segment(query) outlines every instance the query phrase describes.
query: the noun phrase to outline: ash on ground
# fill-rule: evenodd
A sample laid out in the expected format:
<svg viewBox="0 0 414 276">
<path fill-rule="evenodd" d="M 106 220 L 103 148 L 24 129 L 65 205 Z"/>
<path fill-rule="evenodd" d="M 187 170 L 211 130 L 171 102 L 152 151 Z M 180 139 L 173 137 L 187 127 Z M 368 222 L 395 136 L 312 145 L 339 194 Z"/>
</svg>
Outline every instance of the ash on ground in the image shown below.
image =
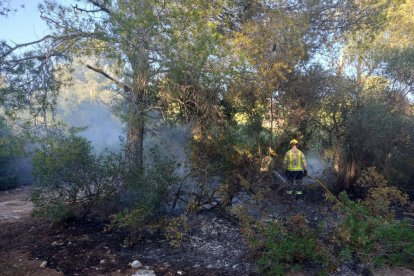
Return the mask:
<svg viewBox="0 0 414 276">
<path fill-rule="evenodd" d="M 120 254 L 125 254 L 138 257 L 145 263 L 158 267 L 168 267 L 172 266 L 187 273 L 202 273 L 198 275 L 247 275 L 255 273 L 256 267 L 253 260 L 249 258 L 247 246 L 244 241 L 239 228 L 236 224 L 219 216 L 214 211 L 206 211 L 199 214 L 190 216 L 189 223 L 191 229 L 187 238 L 179 249 L 172 249 L 168 242 L 164 240 L 151 243 L 135 248 L 126 249 Z"/>
</svg>

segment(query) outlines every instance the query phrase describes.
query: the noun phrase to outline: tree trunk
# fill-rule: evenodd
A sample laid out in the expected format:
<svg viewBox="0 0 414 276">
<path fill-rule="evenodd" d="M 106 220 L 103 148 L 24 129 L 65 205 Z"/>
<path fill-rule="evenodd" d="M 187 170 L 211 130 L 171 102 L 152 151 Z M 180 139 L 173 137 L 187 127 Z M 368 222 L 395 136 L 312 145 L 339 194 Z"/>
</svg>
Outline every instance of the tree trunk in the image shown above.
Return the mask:
<svg viewBox="0 0 414 276">
<path fill-rule="evenodd" d="M 144 119 L 142 108 L 142 97 L 136 97 L 130 104 L 128 118 L 128 131 L 127 138 L 126 157 L 127 163 L 130 169 L 136 169 L 141 170 L 143 167 L 143 144 L 145 124 Z"/>
<path fill-rule="evenodd" d="M 131 62 L 134 74 L 132 89 L 132 93 L 128 113 L 128 132 L 127 137 L 126 158 L 129 169 L 143 170 L 144 154 L 144 146 L 145 114 L 145 100 L 148 81 L 148 77 L 149 67 L 145 55 L 139 54 L 141 55 L 135 55 L 131 58 Z"/>
<path fill-rule="evenodd" d="M 346 190 L 350 189 L 355 182 L 358 176 L 358 168 L 359 170 L 358 162 L 352 148 L 348 146 L 348 149 L 340 151 L 340 160 L 338 168 L 337 185 L 338 191 Z"/>
<path fill-rule="evenodd" d="M 271 95 L 270 102 L 270 119 L 271 123 L 270 130 L 270 141 L 269 148 L 273 149 L 273 119 L 274 121 L 273 116 L 273 95 Z"/>
<path fill-rule="evenodd" d="M 357 175 L 357 167 L 356 162 L 354 159 L 350 159 L 352 160 L 349 160 L 346 167 L 345 178 L 345 188 L 348 189 L 355 183 Z"/>
</svg>

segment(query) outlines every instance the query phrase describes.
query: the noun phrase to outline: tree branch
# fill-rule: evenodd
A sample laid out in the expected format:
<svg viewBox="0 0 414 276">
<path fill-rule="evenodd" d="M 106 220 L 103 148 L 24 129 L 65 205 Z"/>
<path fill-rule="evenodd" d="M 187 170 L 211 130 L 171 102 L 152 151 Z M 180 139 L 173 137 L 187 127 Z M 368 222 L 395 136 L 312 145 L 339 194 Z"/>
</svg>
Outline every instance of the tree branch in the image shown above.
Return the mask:
<svg viewBox="0 0 414 276">
<path fill-rule="evenodd" d="M 108 7 L 107 7 L 102 3 L 97 2 L 99 1 L 93 0 L 89 0 L 88 2 L 97 7 L 101 9 L 101 11 L 103 11 L 107 13 L 107 14 L 111 14 L 111 12 Z"/>
<path fill-rule="evenodd" d="M 81 12 L 92 13 L 100 12 L 104 10 L 100 9 L 94 10 L 88 10 L 78 7 L 77 3 L 75 6 L 71 5 L 73 9 L 77 10 Z"/>
<path fill-rule="evenodd" d="M 3 65 L 14 65 L 20 62 L 24 61 L 33 60 L 37 60 L 41 61 L 46 60 L 52 57 L 58 56 L 60 54 L 56 52 L 54 52 L 46 54 L 28 56 L 17 59 L 3 61 Z"/>
<path fill-rule="evenodd" d="M 42 38 L 38 40 L 26 43 L 18 44 L 17 44 L 13 47 L 8 46 L 9 48 L 9 50 L 7 52 L 3 53 L 1 57 L 0 58 L 3 58 L 7 56 L 13 52 L 14 51 L 20 48 L 25 47 L 36 44 L 42 42 L 47 39 L 52 38 L 54 38 L 55 37 L 51 35 L 47 35 Z"/>
<path fill-rule="evenodd" d="M 100 74 L 114 82 L 115 84 L 121 88 L 126 92 L 128 93 L 128 92 L 132 91 L 131 87 L 115 79 L 101 69 L 96 68 L 91 66 L 92 65 L 86 65 L 87 68 L 92 70 Z"/>
</svg>

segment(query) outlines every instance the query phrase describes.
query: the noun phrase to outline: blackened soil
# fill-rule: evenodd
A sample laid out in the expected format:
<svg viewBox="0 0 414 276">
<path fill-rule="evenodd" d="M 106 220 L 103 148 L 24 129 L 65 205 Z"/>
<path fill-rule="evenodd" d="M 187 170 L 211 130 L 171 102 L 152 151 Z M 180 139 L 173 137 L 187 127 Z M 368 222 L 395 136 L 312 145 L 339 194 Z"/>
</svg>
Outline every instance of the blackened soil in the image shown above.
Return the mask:
<svg viewBox="0 0 414 276">
<path fill-rule="evenodd" d="M 129 248 L 122 247 L 126 234 L 119 232 L 108 233 L 104 231 L 104 223 L 95 221 L 74 221 L 53 225 L 50 221 L 30 218 L 23 221 L 2 223 L 0 229 L 0 268 L 6 269 L 6 274 L 13 275 L 27 275 L 39 268 L 41 261 L 47 261 L 48 268 L 66 275 L 132 275 L 136 270 L 129 268 L 129 263 L 136 259 L 156 272 L 157 275 L 177 275 L 178 270 L 187 275 L 248 275 L 254 274 L 255 267 L 250 263 L 248 258 L 245 254 L 246 250 L 236 226 L 211 214 L 202 214 L 192 218 L 193 228 L 189 236 L 185 241 L 180 249 L 175 249 L 169 245 L 167 241 L 160 239 L 156 241 L 148 241 Z M 7 270 L 11 263 L 22 262 L 21 257 L 23 253 L 31 262 L 22 261 L 28 266 L 18 272 Z M 14 258 L 9 252 L 20 252 Z"/>
</svg>

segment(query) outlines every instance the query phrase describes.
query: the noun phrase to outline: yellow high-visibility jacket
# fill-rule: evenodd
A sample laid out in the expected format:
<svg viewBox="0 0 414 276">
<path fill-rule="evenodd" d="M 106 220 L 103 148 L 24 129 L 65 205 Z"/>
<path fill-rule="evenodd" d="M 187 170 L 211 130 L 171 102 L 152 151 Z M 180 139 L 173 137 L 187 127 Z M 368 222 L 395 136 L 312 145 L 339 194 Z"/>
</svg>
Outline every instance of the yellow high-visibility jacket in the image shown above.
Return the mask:
<svg viewBox="0 0 414 276">
<path fill-rule="evenodd" d="M 289 150 L 285 155 L 284 160 L 284 164 L 285 168 L 289 171 L 302 171 L 307 165 L 305 156 L 300 150 L 296 150 L 296 152 L 292 151 L 294 150 Z"/>
</svg>

